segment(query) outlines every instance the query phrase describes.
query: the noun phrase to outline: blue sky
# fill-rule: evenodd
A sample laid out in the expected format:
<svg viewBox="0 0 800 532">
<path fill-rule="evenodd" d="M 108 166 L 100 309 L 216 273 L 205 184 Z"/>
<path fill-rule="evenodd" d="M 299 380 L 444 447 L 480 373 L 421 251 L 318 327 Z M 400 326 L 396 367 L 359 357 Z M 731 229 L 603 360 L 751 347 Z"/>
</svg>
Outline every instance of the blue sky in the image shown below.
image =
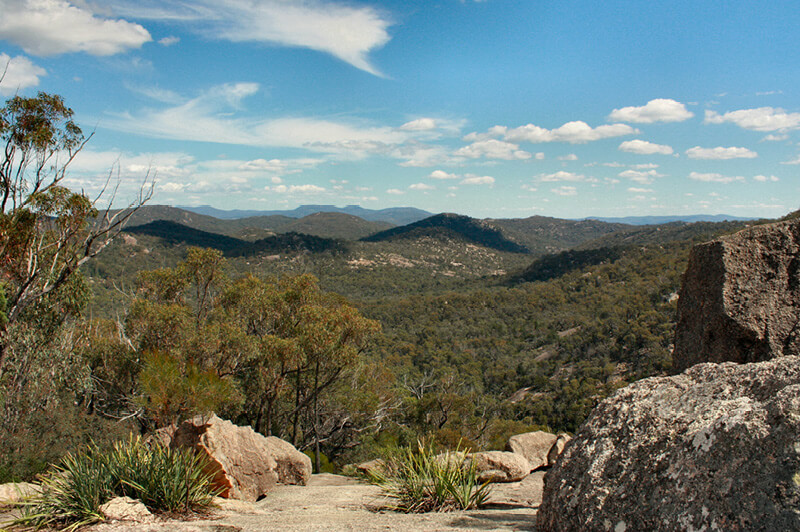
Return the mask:
<svg viewBox="0 0 800 532">
<path fill-rule="evenodd" d="M 69 174 L 68 185 L 93 192 L 115 167 L 123 180 L 121 195 L 133 192 L 149 168 L 158 176 L 153 204 L 210 205 L 220 208 L 281 209 L 309 203 L 358 204 L 368 208 L 407 206 L 486 217 L 524 217 L 536 214 L 564 217 L 723 213 L 746 216 L 779 216 L 800 207 L 800 10 L 795 1 L 579 1 L 445 0 L 379 1 L 267 0 L 0 0 L 0 66 L 8 64 L 0 88 L 3 97 L 40 91 L 62 94 L 85 132 L 96 131 Z"/>
</svg>

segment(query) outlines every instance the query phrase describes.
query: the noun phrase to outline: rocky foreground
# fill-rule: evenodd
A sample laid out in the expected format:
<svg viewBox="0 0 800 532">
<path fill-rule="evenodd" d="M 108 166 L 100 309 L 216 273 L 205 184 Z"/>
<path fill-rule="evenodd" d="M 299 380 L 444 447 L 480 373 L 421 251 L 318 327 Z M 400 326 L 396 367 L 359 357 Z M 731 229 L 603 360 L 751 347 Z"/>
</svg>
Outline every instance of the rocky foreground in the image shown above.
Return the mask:
<svg viewBox="0 0 800 532">
<path fill-rule="evenodd" d="M 130 520 L 112 520 L 84 529 L 95 532 L 223 532 L 375 531 L 393 530 L 414 532 L 445 531 L 484 531 L 535 530 L 536 513 L 541 497 L 544 472 L 538 471 L 519 482 L 496 485 L 489 506 L 479 510 L 442 513 L 407 514 L 386 510 L 388 500 L 383 497 L 378 487 L 343 476 L 327 474 L 313 475 L 305 486 L 279 485 L 263 499 L 255 503 L 232 499 L 216 499 L 218 509 L 208 518 L 189 521 L 170 520 L 152 516 Z M 4 518 L 0 514 L 0 530 Z"/>
</svg>

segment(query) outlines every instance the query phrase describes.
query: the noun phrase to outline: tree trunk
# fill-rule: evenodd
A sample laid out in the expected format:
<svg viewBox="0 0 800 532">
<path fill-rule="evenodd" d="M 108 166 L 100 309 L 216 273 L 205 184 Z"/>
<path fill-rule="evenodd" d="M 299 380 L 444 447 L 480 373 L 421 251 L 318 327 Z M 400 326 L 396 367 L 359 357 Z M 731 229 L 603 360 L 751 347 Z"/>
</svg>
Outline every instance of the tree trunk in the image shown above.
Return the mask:
<svg viewBox="0 0 800 532">
<path fill-rule="evenodd" d="M 314 395 L 313 408 L 313 426 L 315 445 L 314 453 L 315 455 L 315 473 L 321 473 L 321 460 L 319 443 L 318 422 L 319 424 L 318 401 L 318 386 L 320 363 L 318 359 L 315 366 L 314 387 L 313 391 Z"/>
</svg>

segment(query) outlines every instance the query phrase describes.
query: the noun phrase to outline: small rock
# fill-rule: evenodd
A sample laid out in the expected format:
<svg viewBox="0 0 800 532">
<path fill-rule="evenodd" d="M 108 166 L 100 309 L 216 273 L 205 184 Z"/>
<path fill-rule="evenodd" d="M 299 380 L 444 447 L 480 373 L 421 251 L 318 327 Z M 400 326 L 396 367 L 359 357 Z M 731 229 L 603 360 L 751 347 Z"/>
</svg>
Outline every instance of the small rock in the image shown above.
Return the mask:
<svg viewBox="0 0 800 532">
<path fill-rule="evenodd" d="M 570 435 L 563 433 L 558 434 L 555 442 L 548 453 L 547 459 L 547 463 L 548 467 L 553 466 L 560 455 L 563 451 L 567 443 L 572 439 Z"/>
<path fill-rule="evenodd" d="M 100 511 L 106 518 L 115 520 L 138 521 L 148 520 L 152 515 L 151 513 L 141 501 L 126 496 L 122 497 L 117 497 L 100 506 Z"/>
<path fill-rule="evenodd" d="M 548 456 L 557 439 L 557 435 L 542 431 L 536 431 L 512 436 L 506 445 L 506 450 L 524 456 L 530 464 L 531 468 L 529 472 L 549 465 Z"/>
<path fill-rule="evenodd" d="M 355 467 L 357 473 L 365 476 L 369 476 L 373 474 L 379 474 L 386 471 L 386 462 L 382 459 L 379 458 L 357 464 Z"/>
<path fill-rule="evenodd" d="M 475 465 L 477 476 L 479 482 L 513 482 L 521 480 L 529 474 L 531 469 L 528 461 L 521 455 L 516 453 L 500 451 L 488 451 L 470 454 L 468 459 L 472 461 Z"/>
<path fill-rule="evenodd" d="M 24 499 L 28 498 L 41 492 L 41 489 L 38 485 L 29 483 L 22 482 L 20 483 L 12 483 L 0 484 L 0 506 L 12 504 Z"/>
</svg>

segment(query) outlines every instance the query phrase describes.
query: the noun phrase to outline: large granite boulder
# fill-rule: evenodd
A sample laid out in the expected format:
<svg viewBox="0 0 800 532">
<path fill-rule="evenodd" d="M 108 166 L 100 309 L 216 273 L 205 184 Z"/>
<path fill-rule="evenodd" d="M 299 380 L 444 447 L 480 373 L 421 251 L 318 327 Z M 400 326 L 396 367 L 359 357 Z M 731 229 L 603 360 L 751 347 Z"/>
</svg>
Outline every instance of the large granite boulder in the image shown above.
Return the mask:
<svg viewBox="0 0 800 532">
<path fill-rule="evenodd" d="M 528 476 L 531 470 L 529 462 L 521 455 L 513 452 L 497 451 L 486 451 L 469 454 L 467 458 L 467 463 L 473 463 L 477 474 L 477 480 L 482 483 L 485 482 L 514 482 L 519 481 Z"/>
<path fill-rule="evenodd" d="M 305 485 L 311 474 L 311 461 L 309 457 L 298 451 L 289 443 L 274 437 L 267 438 L 255 432 L 249 427 L 240 427 L 215 415 L 209 418 L 198 417 L 185 421 L 175 429 L 170 445 L 174 447 L 190 447 L 206 455 L 214 475 L 213 485 L 220 490 L 222 497 L 256 501 L 272 489 L 277 483 Z"/>
<path fill-rule="evenodd" d="M 684 276 L 678 306 L 673 364 L 677 373 L 700 362 L 755 362 L 786 355 L 800 355 L 800 219 L 748 228 L 733 235 L 695 246 L 691 251 L 687 270 Z"/>
<path fill-rule="evenodd" d="M 552 469 L 546 474 L 543 501 L 538 513 L 538 526 L 541 531 L 587 530 L 800 530 L 800 357 L 790 356 L 753 364 L 698 364 L 680 375 L 645 379 L 625 387 L 596 407 Z"/>
<path fill-rule="evenodd" d="M 551 450 L 558 439 L 556 435 L 543 431 L 535 431 L 516 435 L 510 437 L 506 445 L 506 451 L 516 453 L 525 457 L 530 464 L 530 468 L 529 472 L 550 465 L 548 457 Z"/>
</svg>

